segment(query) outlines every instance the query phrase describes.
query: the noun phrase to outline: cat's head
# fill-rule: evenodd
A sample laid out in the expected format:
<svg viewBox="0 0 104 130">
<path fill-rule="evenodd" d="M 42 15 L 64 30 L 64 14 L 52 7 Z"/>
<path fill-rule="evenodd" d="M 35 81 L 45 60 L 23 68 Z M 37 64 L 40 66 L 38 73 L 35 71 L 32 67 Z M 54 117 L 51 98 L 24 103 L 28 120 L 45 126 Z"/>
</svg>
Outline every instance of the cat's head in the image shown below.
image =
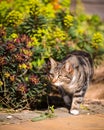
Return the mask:
<svg viewBox="0 0 104 130">
<path fill-rule="evenodd" d="M 53 85 L 58 86 L 62 86 L 66 84 L 69 84 L 70 83 L 72 78 L 73 72 L 74 71 L 72 66 L 70 62 L 67 60 L 64 62 L 58 62 L 56 61 L 52 58 L 50 58 L 50 62 L 51 66 L 49 74 L 49 79 Z"/>
</svg>

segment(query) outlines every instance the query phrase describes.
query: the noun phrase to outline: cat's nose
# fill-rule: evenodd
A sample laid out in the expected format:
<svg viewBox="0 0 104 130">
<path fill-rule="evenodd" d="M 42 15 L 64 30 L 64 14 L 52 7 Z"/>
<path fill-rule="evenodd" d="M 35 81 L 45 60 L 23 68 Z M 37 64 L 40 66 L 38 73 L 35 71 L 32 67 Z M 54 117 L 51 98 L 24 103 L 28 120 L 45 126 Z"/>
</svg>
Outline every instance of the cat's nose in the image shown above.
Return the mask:
<svg viewBox="0 0 104 130">
<path fill-rule="evenodd" d="M 52 83 L 55 83 L 57 80 L 57 78 L 54 78 L 52 81 Z"/>
</svg>

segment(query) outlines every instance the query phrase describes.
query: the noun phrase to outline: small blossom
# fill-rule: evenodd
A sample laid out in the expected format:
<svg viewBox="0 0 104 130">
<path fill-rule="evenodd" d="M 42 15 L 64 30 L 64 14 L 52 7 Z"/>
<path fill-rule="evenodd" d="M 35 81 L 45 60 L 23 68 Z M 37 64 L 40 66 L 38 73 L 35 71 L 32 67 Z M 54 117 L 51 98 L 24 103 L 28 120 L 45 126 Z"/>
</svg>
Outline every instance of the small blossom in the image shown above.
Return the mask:
<svg viewBox="0 0 104 130">
<path fill-rule="evenodd" d="M 73 25 L 74 18 L 72 18 L 74 17 L 70 15 L 66 15 L 64 18 L 64 25 L 67 27 L 69 27 Z"/>
<path fill-rule="evenodd" d="M 28 81 L 30 79 L 27 77 L 25 77 L 25 81 Z"/>
<path fill-rule="evenodd" d="M 77 31 L 78 35 L 80 35 L 84 34 L 85 30 L 83 27 L 78 27 Z"/>
<path fill-rule="evenodd" d="M 96 34 L 95 32 L 92 38 L 92 47 L 96 49 L 100 48 L 99 47 L 99 45 L 100 47 L 103 41 L 103 35 L 101 33 L 97 32 Z"/>
<path fill-rule="evenodd" d="M 2 87 L 3 83 L 0 79 L 0 87 L 1 85 Z"/>
<path fill-rule="evenodd" d="M 25 84 L 21 83 L 21 85 L 20 83 L 17 89 L 19 91 L 23 94 L 25 94 L 27 92 L 27 88 Z"/>
<path fill-rule="evenodd" d="M 14 39 L 15 39 L 19 36 L 15 33 L 12 33 L 10 37 Z"/>
<path fill-rule="evenodd" d="M 19 68 L 22 69 L 26 69 L 27 67 L 27 66 L 24 62 L 23 64 L 19 64 Z"/>
<path fill-rule="evenodd" d="M 8 43 L 6 47 L 6 50 L 9 50 L 11 52 L 15 50 L 16 50 L 16 46 L 12 43 Z"/>
<path fill-rule="evenodd" d="M 19 62 L 27 61 L 28 56 L 27 58 L 24 54 L 21 53 L 19 54 L 14 55 L 15 59 Z"/>
<path fill-rule="evenodd" d="M 21 42 L 27 44 L 30 40 L 30 38 L 24 34 L 25 35 L 20 36 Z"/>
<path fill-rule="evenodd" d="M 0 57 L 0 65 L 5 65 L 6 63 L 6 58 L 1 56 Z"/>
<path fill-rule="evenodd" d="M 38 76 L 32 75 L 30 77 L 30 83 L 31 81 L 34 85 L 35 84 L 39 83 L 39 79 L 36 77 Z"/>
<path fill-rule="evenodd" d="M 32 69 L 32 63 L 28 63 L 27 65 L 27 69 Z"/>
<path fill-rule="evenodd" d="M 61 9 L 61 6 L 59 2 L 57 1 L 59 0 L 54 0 L 51 2 L 53 6 L 54 11 L 55 10 Z"/>
<path fill-rule="evenodd" d="M 17 38 L 13 41 L 15 41 L 15 43 L 20 44 L 21 42 L 19 38 Z"/>
<path fill-rule="evenodd" d="M 32 52 L 29 50 L 24 48 L 20 50 L 22 51 L 21 52 L 27 56 L 31 57 L 32 56 Z"/>
<path fill-rule="evenodd" d="M 10 77 L 10 73 L 9 72 L 5 72 L 4 75 L 7 79 L 8 78 Z"/>
<path fill-rule="evenodd" d="M 103 35 L 101 33 L 97 32 L 98 33 L 94 33 L 92 40 L 94 43 L 101 43 L 103 40 Z"/>
<path fill-rule="evenodd" d="M 15 75 L 11 75 L 13 76 L 10 76 L 10 80 L 13 82 L 15 79 Z"/>
<path fill-rule="evenodd" d="M 58 41 L 62 40 L 61 41 L 66 39 L 66 35 L 65 35 L 64 31 L 63 31 L 59 28 L 57 27 L 53 33 L 54 34 L 52 34 L 54 38 L 60 40 Z"/>
<path fill-rule="evenodd" d="M 9 12 L 8 11 L 8 15 L 6 15 L 6 20 L 7 22 L 8 20 L 7 25 L 11 26 L 9 25 L 17 26 L 15 25 L 20 25 L 22 21 L 23 16 L 21 15 L 23 14 L 18 11 L 13 10 Z"/>
<path fill-rule="evenodd" d="M 33 47 L 33 43 L 32 42 L 28 42 L 28 45 L 27 43 L 26 48 L 30 48 Z"/>
</svg>

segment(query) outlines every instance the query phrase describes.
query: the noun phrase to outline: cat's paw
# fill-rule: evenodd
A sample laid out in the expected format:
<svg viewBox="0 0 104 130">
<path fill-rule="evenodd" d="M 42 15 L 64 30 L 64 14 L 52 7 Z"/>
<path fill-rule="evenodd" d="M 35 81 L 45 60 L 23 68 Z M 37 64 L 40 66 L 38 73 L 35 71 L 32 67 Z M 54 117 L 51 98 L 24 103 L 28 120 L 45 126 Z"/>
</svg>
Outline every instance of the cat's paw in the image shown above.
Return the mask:
<svg viewBox="0 0 104 130">
<path fill-rule="evenodd" d="M 74 109 L 69 112 L 73 115 L 78 115 L 79 113 L 79 111 L 75 109 Z"/>
</svg>

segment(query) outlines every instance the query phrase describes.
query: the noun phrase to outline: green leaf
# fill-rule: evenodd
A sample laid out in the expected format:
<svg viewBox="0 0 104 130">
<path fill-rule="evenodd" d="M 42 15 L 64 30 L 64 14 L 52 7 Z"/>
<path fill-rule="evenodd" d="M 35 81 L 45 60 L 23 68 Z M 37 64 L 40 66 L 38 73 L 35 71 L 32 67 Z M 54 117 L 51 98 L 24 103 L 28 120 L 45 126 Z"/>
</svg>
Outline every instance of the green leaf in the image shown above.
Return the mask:
<svg viewBox="0 0 104 130">
<path fill-rule="evenodd" d="M 49 118 L 44 114 L 43 116 L 43 114 L 39 116 L 32 119 L 30 120 L 33 122 L 39 121 Z"/>
</svg>

